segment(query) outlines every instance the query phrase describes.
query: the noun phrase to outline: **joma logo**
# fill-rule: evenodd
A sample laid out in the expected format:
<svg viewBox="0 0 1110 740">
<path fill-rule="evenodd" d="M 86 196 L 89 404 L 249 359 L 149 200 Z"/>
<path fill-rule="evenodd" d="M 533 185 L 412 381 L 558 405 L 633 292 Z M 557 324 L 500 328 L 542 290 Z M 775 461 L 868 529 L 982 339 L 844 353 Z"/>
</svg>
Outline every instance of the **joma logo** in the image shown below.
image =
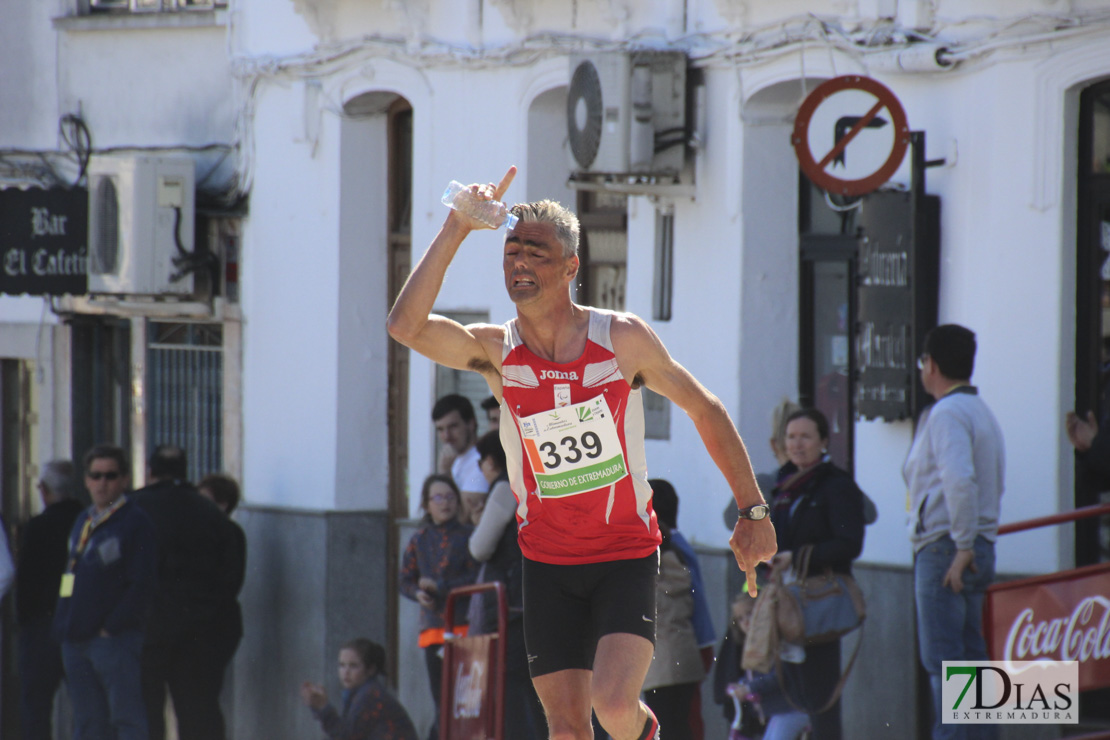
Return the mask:
<svg viewBox="0 0 1110 740">
<path fill-rule="evenodd" d="M 542 370 L 540 376 L 541 380 L 553 379 L 570 380 L 578 380 L 578 374 L 574 371 L 568 372 L 548 370 Z"/>
</svg>

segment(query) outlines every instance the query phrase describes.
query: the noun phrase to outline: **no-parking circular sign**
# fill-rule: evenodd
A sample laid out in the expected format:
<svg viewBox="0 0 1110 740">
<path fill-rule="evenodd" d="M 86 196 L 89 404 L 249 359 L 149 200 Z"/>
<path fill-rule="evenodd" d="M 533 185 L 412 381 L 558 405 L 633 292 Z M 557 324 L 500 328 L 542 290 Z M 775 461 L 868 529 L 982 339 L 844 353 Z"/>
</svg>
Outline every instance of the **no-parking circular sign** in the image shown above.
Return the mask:
<svg viewBox="0 0 1110 740">
<path fill-rule="evenodd" d="M 792 142 L 801 167 L 812 182 L 828 192 L 848 196 L 862 195 L 875 190 L 889 179 L 902 163 L 910 138 L 905 112 L 894 93 L 873 78 L 851 75 L 827 80 L 811 92 L 803 102 L 796 116 Z"/>
</svg>

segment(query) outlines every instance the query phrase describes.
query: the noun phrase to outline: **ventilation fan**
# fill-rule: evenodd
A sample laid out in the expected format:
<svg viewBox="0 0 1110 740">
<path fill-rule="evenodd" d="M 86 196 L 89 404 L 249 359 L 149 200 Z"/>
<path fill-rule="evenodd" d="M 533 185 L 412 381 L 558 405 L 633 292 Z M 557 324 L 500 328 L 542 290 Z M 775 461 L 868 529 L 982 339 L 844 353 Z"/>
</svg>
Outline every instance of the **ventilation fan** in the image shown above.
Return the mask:
<svg viewBox="0 0 1110 740">
<path fill-rule="evenodd" d="M 94 210 L 91 217 L 96 229 L 91 234 L 91 272 L 114 275 L 118 273 L 119 263 L 119 200 L 114 181 L 111 177 L 104 177 L 97 180 L 95 189 L 91 194 Z"/>
<path fill-rule="evenodd" d="M 686 126 L 686 58 L 682 52 L 638 51 L 572 55 L 570 59 L 570 81 L 567 100 L 567 131 L 571 169 L 578 172 L 616 174 L 679 174 L 685 162 Z"/>
<path fill-rule="evenodd" d="M 192 294 L 194 287 L 193 274 L 180 274 L 175 262 L 194 250 L 195 164 L 189 156 L 99 155 L 91 159 L 88 170 L 89 192 L 89 261 L 88 284 L 90 293 L 130 294 L 135 295 Z"/>
<path fill-rule="evenodd" d="M 568 96 L 567 111 L 567 126 L 569 143 L 572 155 L 579 166 L 584 169 L 589 169 L 596 157 L 600 145 L 603 114 L 602 88 L 597 69 L 593 61 L 587 59 L 580 62 L 573 72 Z"/>
</svg>

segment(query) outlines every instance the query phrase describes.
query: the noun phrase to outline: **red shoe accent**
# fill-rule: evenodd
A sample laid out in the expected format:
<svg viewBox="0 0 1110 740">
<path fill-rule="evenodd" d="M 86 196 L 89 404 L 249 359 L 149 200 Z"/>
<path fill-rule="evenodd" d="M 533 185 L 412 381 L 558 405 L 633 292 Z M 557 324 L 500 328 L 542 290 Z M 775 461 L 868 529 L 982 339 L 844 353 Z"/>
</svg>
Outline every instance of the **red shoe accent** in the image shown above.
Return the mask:
<svg viewBox="0 0 1110 740">
<path fill-rule="evenodd" d="M 644 731 L 637 740 L 660 740 L 660 730 L 658 721 L 650 709 L 647 709 L 648 715 L 648 719 L 645 724 Z"/>
</svg>

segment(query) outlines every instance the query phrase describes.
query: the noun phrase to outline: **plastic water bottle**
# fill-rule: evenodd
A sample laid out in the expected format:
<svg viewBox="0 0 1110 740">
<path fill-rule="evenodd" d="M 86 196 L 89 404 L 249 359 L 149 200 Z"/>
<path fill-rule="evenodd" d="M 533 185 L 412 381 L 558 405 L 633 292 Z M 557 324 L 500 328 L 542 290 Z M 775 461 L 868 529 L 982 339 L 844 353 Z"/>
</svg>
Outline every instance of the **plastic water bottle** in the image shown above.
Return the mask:
<svg viewBox="0 0 1110 740">
<path fill-rule="evenodd" d="M 510 230 L 514 228 L 518 220 L 517 216 L 510 214 L 507 206 L 499 201 L 486 200 L 479 197 L 466 186 L 457 181 L 452 180 L 447 187 L 441 199 L 443 204 L 477 220 L 495 229 L 503 225 Z"/>
</svg>

